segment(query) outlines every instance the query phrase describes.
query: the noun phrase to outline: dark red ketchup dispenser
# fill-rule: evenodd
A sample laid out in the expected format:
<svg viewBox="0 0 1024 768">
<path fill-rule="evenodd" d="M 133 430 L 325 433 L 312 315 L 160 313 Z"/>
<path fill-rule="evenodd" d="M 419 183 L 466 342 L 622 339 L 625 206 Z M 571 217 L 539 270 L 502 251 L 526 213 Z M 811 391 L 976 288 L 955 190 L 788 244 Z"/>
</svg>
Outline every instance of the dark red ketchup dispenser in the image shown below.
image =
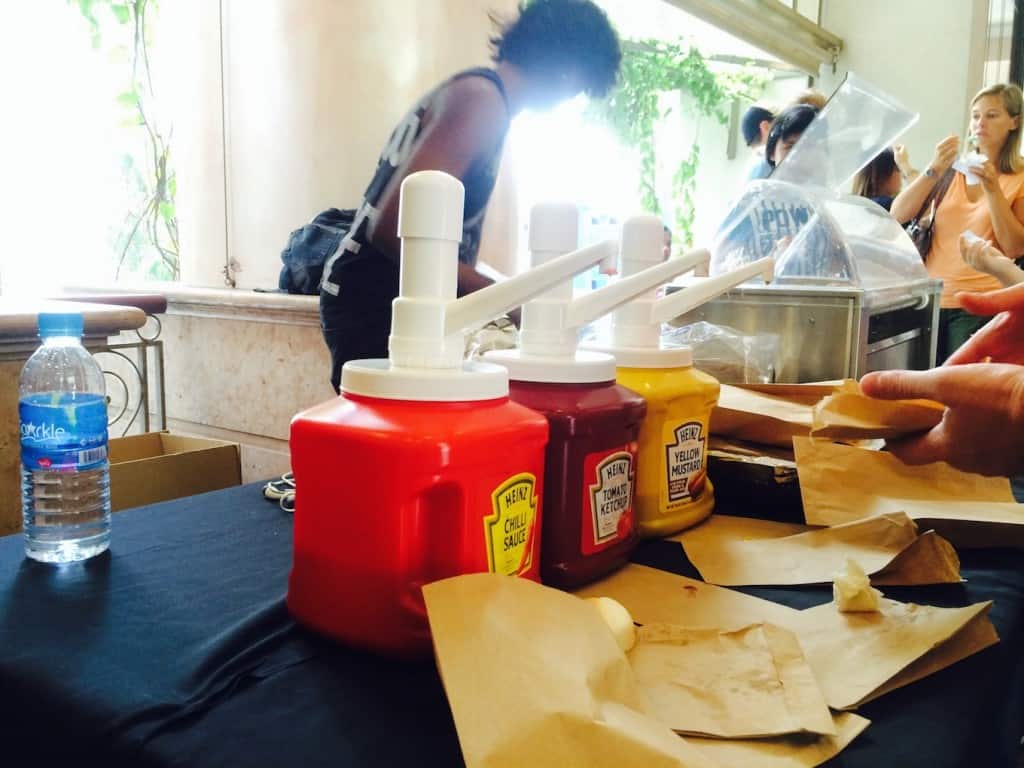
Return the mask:
<svg viewBox="0 0 1024 768">
<path fill-rule="evenodd" d="M 573 300 L 571 283 L 567 279 L 524 307 L 519 349 L 488 352 L 484 358 L 509 368 L 510 398 L 545 415 L 550 431 L 544 480 L 544 516 L 541 543 L 541 575 L 544 583 L 561 588 L 574 588 L 606 575 L 624 564 L 638 541 L 633 509 L 638 435 L 646 410 L 644 398 L 616 383 L 615 359 L 608 354 L 577 350 L 579 328 L 693 267 L 700 260 L 673 259 Z M 530 221 L 530 247 L 535 268 L 577 247 L 578 209 L 565 203 L 534 206 Z M 624 230 L 622 248 L 630 248 L 628 228 Z"/>
<path fill-rule="evenodd" d="M 529 299 L 608 253 L 607 245 L 574 253 L 527 273 L 456 300 L 458 248 L 462 236 L 463 186 L 457 179 L 438 171 L 412 173 L 402 184 L 398 231 L 402 241 L 399 297 L 394 300 L 388 360 L 351 361 L 343 367 L 340 397 L 297 415 L 292 421 L 290 442 L 296 485 L 293 564 L 288 585 L 287 606 L 300 623 L 352 645 L 389 654 L 412 656 L 430 652 L 430 637 L 421 592 L 424 583 L 463 573 L 488 572 L 538 579 L 545 448 L 549 430 L 544 417 L 508 398 L 507 370 L 495 364 L 463 361 L 465 332 Z"/>
</svg>

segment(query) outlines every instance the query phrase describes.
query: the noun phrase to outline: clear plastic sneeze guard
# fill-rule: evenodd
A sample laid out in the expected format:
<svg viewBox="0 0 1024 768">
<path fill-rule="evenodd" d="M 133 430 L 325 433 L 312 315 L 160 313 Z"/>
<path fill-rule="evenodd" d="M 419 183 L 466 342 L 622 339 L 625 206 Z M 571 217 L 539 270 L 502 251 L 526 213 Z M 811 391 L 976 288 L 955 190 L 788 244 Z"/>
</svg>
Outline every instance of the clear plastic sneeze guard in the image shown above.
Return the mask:
<svg viewBox="0 0 1024 768">
<path fill-rule="evenodd" d="M 671 320 L 678 327 L 699 322 L 729 329 L 747 340 L 770 334 L 778 341 L 778 353 L 770 367 L 777 382 L 804 382 L 855 377 L 872 370 L 903 368 L 924 370 L 935 363 L 941 281 L 929 277 L 909 236 L 885 210 L 869 199 L 846 194 L 852 177 L 915 122 L 916 116 L 878 88 L 850 74 L 768 180 L 750 181 L 718 231 L 712 244 L 711 275 L 721 275 L 769 256 L 775 259 L 775 278 L 769 286 L 750 281 L 692 312 Z"/>
<path fill-rule="evenodd" d="M 928 278 L 912 240 L 889 214 L 870 200 L 840 192 L 860 169 L 916 122 L 917 117 L 879 90 L 851 73 L 769 179 L 750 182 L 717 233 L 711 263 L 711 275 L 721 274 L 767 256 L 776 257 L 775 287 L 799 284 L 885 289 Z"/>
</svg>

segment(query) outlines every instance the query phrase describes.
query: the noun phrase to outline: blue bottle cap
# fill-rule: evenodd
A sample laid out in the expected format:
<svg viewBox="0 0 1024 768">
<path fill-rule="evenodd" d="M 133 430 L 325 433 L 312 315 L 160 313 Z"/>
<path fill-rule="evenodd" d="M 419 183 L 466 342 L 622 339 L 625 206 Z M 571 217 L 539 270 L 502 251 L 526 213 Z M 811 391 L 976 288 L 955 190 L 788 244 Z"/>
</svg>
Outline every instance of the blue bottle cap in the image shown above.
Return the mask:
<svg viewBox="0 0 1024 768">
<path fill-rule="evenodd" d="M 39 313 L 38 318 L 39 335 L 43 338 L 61 336 L 81 337 L 83 335 L 84 321 L 81 313 Z"/>
</svg>

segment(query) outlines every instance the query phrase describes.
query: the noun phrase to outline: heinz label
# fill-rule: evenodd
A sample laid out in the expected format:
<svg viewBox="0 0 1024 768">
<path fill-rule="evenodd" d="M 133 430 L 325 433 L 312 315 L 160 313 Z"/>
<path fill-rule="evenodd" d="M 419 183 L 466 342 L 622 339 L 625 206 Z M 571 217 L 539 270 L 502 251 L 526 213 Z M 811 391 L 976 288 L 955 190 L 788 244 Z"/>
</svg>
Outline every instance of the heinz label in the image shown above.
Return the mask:
<svg viewBox="0 0 1024 768">
<path fill-rule="evenodd" d="M 698 500 L 704 492 L 706 485 L 706 434 L 705 425 L 697 420 L 677 425 L 666 425 L 664 437 L 665 447 L 665 478 L 663 506 L 669 509 L 677 508 Z"/>
<path fill-rule="evenodd" d="M 635 526 L 633 510 L 637 445 L 633 443 L 610 451 L 595 452 L 587 455 L 584 462 L 583 517 L 581 528 L 581 550 L 583 554 L 594 554 L 629 536 Z"/>
<path fill-rule="evenodd" d="M 484 519 L 485 535 L 489 572 L 507 575 L 518 575 L 528 570 L 532 564 L 532 553 L 535 537 L 537 502 L 535 490 L 536 477 L 529 473 L 520 473 L 508 479 L 491 494 L 492 514 Z"/>
</svg>

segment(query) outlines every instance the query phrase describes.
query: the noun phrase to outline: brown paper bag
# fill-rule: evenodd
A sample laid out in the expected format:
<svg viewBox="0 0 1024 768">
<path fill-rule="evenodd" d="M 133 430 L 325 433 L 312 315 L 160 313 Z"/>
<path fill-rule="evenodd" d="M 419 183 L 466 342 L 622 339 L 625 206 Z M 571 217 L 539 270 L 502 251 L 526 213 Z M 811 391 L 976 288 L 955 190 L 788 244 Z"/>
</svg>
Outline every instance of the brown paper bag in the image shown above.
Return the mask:
<svg viewBox="0 0 1024 768">
<path fill-rule="evenodd" d="M 472 574 L 444 580 L 423 588 L 439 669 L 453 715 L 467 768 L 500 768 L 585 766 L 617 768 L 628 764 L 678 768 L 713 768 L 716 763 L 645 712 L 646 702 L 636 685 L 632 670 L 606 624 L 592 606 L 568 594 L 521 579 L 489 574 Z"/>
<path fill-rule="evenodd" d="M 958 662 L 998 641 L 994 628 L 983 613 L 988 604 L 957 609 L 917 608 L 922 619 L 921 633 L 905 646 L 893 647 L 876 639 L 879 634 L 884 638 L 889 626 L 883 618 L 882 629 L 839 620 L 842 616 L 831 603 L 806 611 L 799 611 L 745 594 L 646 567 L 631 564 L 606 579 L 576 591 L 579 596 L 608 596 L 620 601 L 640 624 L 661 623 L 689 626 L 737 627 L 761 621 L 779 625 L 795 633 L 830 706 L 840 708 L 861 700 L 866 682 L 871 684 L 870 698 L 901 687 Z M 850 642 L 886 654 L 865 667 L 862 660 L 853 661 L 851 656 L 822 650 L 823 643 L 834 643 L 836 648 Z M 899 611 L 894 608 L 893 631 L 899 633 Z M 983 626 L 972 627 L 971 612 Z M 825 625 L 832 634 L 823 635 L 817 627 Z M 828 689 L 821 681 L 830 680 Z"/>
<path fill-rule="evenodd" d="M 812 407 L 812 436 L 843 440 L 879 438 L 892 438 L 928 430 L 941 421 L 945 408 L 942 404 L 927 400 L 886 401 L 869 398 L 862 393 L 857 382 L 850 380 L 844 382 L 837 392 L 826 397 Z"/>
<path fill-rule="evenodd" d="M 837 735 L 816 738 L 751 740 L 740 743 L 724 740 L 699 740 L 700 748 L 639 709 L 647 705 L 633 678 L 633 672 L 610 632 L 593 607 L 567 594 L 523 580 L 488 574 L 474 574 L 445 580 L 423 587 L 439 668 L 453 714 L 467 768 L 534 768 L 652 766 L 659 768 L 746 768 L 751 765 L 784 768 L 813 768 L 837 754 L 869 724 L 863 718 L 841 714 L 834 718 Z"/>
<path fill-rule="evenodd" d="M 923 527 L 931 528 L 960 548 L 975 548 L 1008 547 L 1024 549 L 1024 506 L 1015 502 L 951 501 L 923 501 L 874 497 L 866 502 L 866 514 L 879 514 L 895 510 L 904 511 Z"/>
<path fill-rule="evenodd" d="M 799 611 L 780 604 L 656 569 L 634 564 L 630 564 L 602 580 L 576 590 L 574 594 L 583 597 L 607 596 L 616 599 L 628 609 L 636 622 L 643 625 L 660 623 L 694 627 L 716 627 L 734 629 L 750 624 L 765 622 L 791 629 Z"/>
<path fill-rule="evenodd" d="M 957 583 L 962 581 L 959 559 L 954 548 L 948 541 L 933 530 L 929 530 L 920 536 L 906 549 L 898 554 L 891 562 L 878 572 L 871 575 L 871 582 L 878 586 L 897 586 Z"/>
<path fill-rule="evenodd" d="M 817 529 L 807 525 L 720 514 L 716 513 L 697 525 L 666 539 L 686 544 L 694 543 L 704 546 L 723 540 L 750 541 L 777 539 Z"/>
<path fill-rule="evenodd" d="M 752 738 L 804 733 L 836 736 L 836 726 L 795 636 L 787 630 L 763 622 L 731 631 L 652 624 L 639 628 L 636 646 L 627 654 L 639 687 L 647 695 L 653 715 L 679 733 L 727 738 Z"/>
<path fill-rule="evenodd" d="M 805 738 L 781 738 L 769 740 L 718 740 L 693 737 L 687 737 L 687 741 L 725 768 L 798 768 L 818 765 L 829 760 L 841 752 L 869 725 L 869 721 L 850 712 L 834 715 L 834 722 L 838 732 L 834 737 L 823 737 L 810 741 Z"/>
<path fill-rule="evenodd" d="M 918 659 L 900 673 L 872 692 L 868 700 L 876 699 L 892 691 L 922 679 L 951 665 L 955 660 L 954 655 L 959 654 L 961 658 L 999 643 L 999 637 L 992 623 L 984 612 L 970 620 L 955 636 Z"/>
<path fill-rule="evenodd" d="M 852 709 L 880 695 L 880 689 L 914 662 L 952 639 L 973 620 L 987 613 L 992 602 L 979 603 L 963 608 L 939 608 L 903 603 L 882 599 L 879 613 L 840 613 L 831 602 L 800 612 L 797 631 L 803 649 L 830 706 L 836 709 Z"/>
<path fill-rule="evenodd" d="M 942 462 L 919 466 L 907 466 L 890 453 L 869 451 L 816 439 L 793 438 L 805 516 L 808 523 L 816 525 L 837 525 L 875 514 L 902 510 L 918 522 L 934 528 L 955 545 L 965 545 L 965 539 L 975 546 L 984 542 L 1008 544 L 1024 540 L 1024 506 L 1015 503 L 1008 480 L 962 472 Z M 988 531 L 970 531 L 976 527 L 989 527 Z M 940 521 L 951 521 L 958 525 L 940 525 Z"/>
<path fill-rule="evenodd" d="M 722 384 L 718 403 L 712 412 L 710 423 L 710 434 L 722 437 L 788 448 L 794 435 L 808 436 L 812 425 L 812 406 L 822 397 L 834 391 L 832 387 L 817 387 L 805 391 L 803 395 L 794 395 L 790 389 L 784 396 L 780 391 L 775 394 Z"/>
<path fill-rule="evenodd" d="M 718 536 L 701 535 L 694 531 L 684 533 L 679 537 L 689 558 L 706 582 L 723 586 L 816 584 L 829 582 L 849 559 L 854 559 L 877 584 L 910 585 L 960 582 L 959 561 L 952 547 L 932 532 L 918 538 L 916 526 L 906 514 L 898 512 L 867 518 L 831 528 L 818 529 L 783 537 L 746 540 L 746 536 L 737 536 L 739 525 L 731 533 Z"/>
</svg>

